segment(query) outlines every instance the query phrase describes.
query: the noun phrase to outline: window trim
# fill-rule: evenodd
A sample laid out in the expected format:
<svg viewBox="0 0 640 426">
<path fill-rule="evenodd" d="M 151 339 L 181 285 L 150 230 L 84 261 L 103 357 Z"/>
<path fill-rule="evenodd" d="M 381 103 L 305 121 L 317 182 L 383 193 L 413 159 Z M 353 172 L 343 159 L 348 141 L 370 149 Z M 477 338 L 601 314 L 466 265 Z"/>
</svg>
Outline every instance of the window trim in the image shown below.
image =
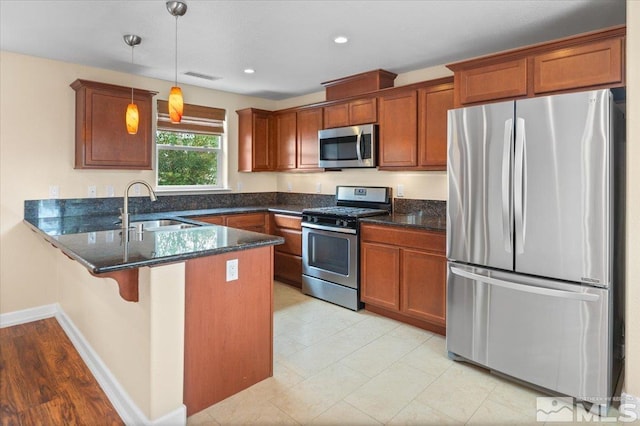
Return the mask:
<svg viewBox="0 0 640 426">
<path fill-rule="evenodd" d="M 181 123 L 171 123 L 168 118 L 167 108 L 167 101 L 157 100 L 157 118 L 154 139 L 158 132 L 166 132 L 192 134 L 217 135 L 220 139 L 218 148 L 204 147 L 181 146 L 158 144 L 156 137 L 155 144 L 155 187 L 158 192 L 169 193 L 185 193 L 229 191 L 228 182 L 228 151 L 226 110 L 219 108 L 185 104 L 183 118 Z M 159 185 L 159 155 L 161 150 L 169 150 L 199 152 L 217 152 L 216 185 Z"/>
</svg>

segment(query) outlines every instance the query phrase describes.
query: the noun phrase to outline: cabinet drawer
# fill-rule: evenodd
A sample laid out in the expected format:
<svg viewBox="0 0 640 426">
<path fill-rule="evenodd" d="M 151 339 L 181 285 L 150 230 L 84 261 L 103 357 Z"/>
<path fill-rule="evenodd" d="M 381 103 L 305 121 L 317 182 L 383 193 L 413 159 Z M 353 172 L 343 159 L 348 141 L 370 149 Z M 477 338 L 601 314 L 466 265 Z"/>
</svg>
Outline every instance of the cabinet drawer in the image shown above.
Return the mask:
<svg viewBox="0 0 640 426">
<path fill-rule="evenodd" d="M 284 244 L 275 246 L 275 251 L 287 253 L 294 255 L 301 256 L 302 252 L 302 232 L 297 230 L 286 229 L 276 228 L 274 234 L 283 237 L 285 240 Z"/>
<path fill-rule="evenodd" d="M 261 228 L 263 233 L 265 228 L 266 223 L 265 218 L 265 213 L 252 213 L 248 214 L 243 214 L 237 215 L 227 216 L 225 221 L 225 225 L 231 227 L 250 230 L 254 231 L 258 228 Z"/>
<path fill-rule="evenodd" d="M 224 225 L 224 216 L 220 215 L 216 215 L 218 216 L 211 216 L 193 217 L 189 219 L 218 225 Z"/>
<path fill-rule="evenodd" d="M 455 84 L 459 86 L 459 97 L 461 104 L 465 104 L 497 99 L 518 97 L 527 95 L 527 58 L 484 66 L 461 71 L 457 77 Z"/>
<path fill-rule="evenodd" d="M 279 214 L 274 214 L 272 215 L 274 226 L 280 228 L 286 228 L 290 229 L 301 230 L 301 217 Z"/>
<path fill-rule="evenodd" d="M 276 251 L 274 254 L 274 276 L 284 281 L 295 284 L 299 287 L 301 286 L 302 268 L 302 262 L 301 257 Z"/>
<path fill-rule="evenodd" d="M 446 233 L 418 230 L 413 230 L 397 227 L 383 226 L 364 224 L 361 227 L 361 241 L 366 242 L 389 244 L 409 248 L 420 249 L 438 253 L 445 253 Z"/>
<path fill-rule="evenodd" d="M 562 90 L 609 84 L 623 83 L 623 41 L 621 37 L 581 46 L 556 50 L 548 53 L 535 56 L 533 60 L 534 64 L 534 90 L 536 94 Z"/>
</svg>

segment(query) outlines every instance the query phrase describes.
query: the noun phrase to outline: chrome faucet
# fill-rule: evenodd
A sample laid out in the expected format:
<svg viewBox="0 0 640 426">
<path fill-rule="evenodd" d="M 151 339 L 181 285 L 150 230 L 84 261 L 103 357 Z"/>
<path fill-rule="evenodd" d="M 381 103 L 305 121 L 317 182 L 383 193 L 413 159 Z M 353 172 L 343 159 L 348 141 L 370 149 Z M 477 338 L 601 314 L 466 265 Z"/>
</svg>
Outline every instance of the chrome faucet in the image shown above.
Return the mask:
<svg viewBox="0 0 640 426">
<path fill-rule="evenodd" d="M 135 184 L 141 184 L 145 186 L 148 190 L 151 201 L 154 202 L 157 200 L 157 196 L 151 186 L 147 182 L 140 180 L 136 180 L 129 183 L 126 187 L 124 193 L 124 200 L 123 209 L 120 209 L 121 213 L 121 217 L 122 227 L 123 230 L 128 230 L 130 222 L 130 216 L 128 210 L 128 205 L 129 191 L 131 187 Z"/>
</svg>

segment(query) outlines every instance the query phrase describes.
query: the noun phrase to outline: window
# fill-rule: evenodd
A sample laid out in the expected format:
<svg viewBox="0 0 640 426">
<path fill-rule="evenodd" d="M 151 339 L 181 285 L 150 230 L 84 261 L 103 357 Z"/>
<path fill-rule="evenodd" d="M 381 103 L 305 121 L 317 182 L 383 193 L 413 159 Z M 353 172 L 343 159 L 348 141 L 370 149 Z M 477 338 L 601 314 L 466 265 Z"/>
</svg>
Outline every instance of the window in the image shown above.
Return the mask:
<svg viewBox="0 0 640 426">
<path fill-rule="evenodd" d="M 185 104 L 183 118 L 181 123 L 174 124 L 170 122 L 167 110 L 167 102 L 158 100 L 158 115 L 156 137 L 156 179 L 158 188 L 168 190 L 220 189 L 226 186 L 225 147 L 224 129 L 225 119 L 225 111 L 221 109 Z"/>
</svg>

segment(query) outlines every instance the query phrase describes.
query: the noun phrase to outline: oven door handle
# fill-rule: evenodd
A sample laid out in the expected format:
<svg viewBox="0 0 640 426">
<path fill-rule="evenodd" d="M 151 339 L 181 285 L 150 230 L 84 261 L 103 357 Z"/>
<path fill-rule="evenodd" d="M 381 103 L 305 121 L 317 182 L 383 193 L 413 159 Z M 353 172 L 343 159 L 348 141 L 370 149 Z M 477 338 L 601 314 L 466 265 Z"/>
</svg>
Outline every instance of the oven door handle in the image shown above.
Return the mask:
<svg viewBox="0 0 640 426">
<path fill-rule="evenodd" d="M 306 228 L 308 228 L 325 231 L 341 233 L 346 234 L 356 234 L 357 232 L 355 229 L 345 228 L 334 227 L 328 226 L 309 223 L 302 223 L 301 227 Z"/>
</svg>

